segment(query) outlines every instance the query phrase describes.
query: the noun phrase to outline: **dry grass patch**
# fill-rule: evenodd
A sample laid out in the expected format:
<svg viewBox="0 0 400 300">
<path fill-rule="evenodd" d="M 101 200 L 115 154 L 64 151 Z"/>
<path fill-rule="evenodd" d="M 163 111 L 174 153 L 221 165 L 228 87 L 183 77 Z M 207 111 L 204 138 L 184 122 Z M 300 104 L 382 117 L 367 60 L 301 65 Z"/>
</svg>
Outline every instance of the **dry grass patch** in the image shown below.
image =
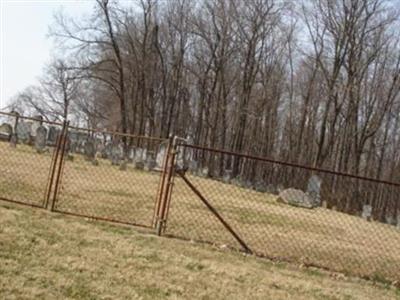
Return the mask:
<svg viewBox="0 0 400 300">
<path fill-rule="evenodd" d="M 0 210 L 0 293 L 3 299 L 190 299 L 376 299 L 400 299 L 400 292 L 391 286 L 343 276 L 315 269 L 308 269 L 282 263 L 276 263 L 230 251 L 225 251 L 203 244 L 193 244 L 173 239 L 160 238 L 125 227 L 84 220 L 6 204 L 1 203 Z"/>
<path fill-rule="evenodd" d="M 321 208 L 310 210 L 292 207 L 277 203 L 274 195 L 262 193 L 213 180 L 192 176 L 188 177 L 250 247 L 257 254 L 310 265 L 314 265 L 354 275 L 390 281 L 400 281 L 400 231 L 393 226 L 372 222 L 367 222 L 360 218 Z M 147 226 L 151 226 L 160 177 L 159 173 L 135 170 L 131 164 L 126 171 L 121 171 L 107 160 L 101 160 L 99 166 L 94 166 L 80 155 L 75 155 L 75 159 L 65 163 L 60 193 L 55 207 L 59 211 L 113 219 Z M 27 202 L 41 203 L 44 194 L 51 158 L 51 154 L 37 154 L 31 147 L 18 145 L 16 150 L 5 143 L 0 143 L 0 151 L 2 155 L 0 170 L 5 176 L 0 177 L 0 196 L 6 195 Z M 238 244 L 205 207 L 181 179 L 176 178 L 173 190 L 167 230 L 167 234 L 191 240 L 207 241 L 216 244 L 238 248 Z"/>
</svg>

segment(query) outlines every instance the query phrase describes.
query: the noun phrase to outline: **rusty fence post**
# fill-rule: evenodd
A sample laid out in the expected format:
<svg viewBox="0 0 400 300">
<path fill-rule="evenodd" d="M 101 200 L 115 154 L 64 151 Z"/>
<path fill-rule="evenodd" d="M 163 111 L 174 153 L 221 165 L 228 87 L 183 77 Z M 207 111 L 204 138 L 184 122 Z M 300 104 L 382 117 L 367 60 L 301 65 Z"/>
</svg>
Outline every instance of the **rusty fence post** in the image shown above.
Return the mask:
<svg viewBox="0 0 400 300">
<path fill-rule="evenodd" d="M 64 124 L 65 128 L 61 141 L 60 157 L 58 165 L 57 173 L 55 181 L 55 185 L 54 189 L 53 198 L 51 205 L 51 211 L 54 211 L 55 206 L 59 189 L 63 168 L 65 151 L 66 149 L 67 139 L 68 135 L 69 121 L 67 121 L 65 125 Z"/>
<path fill-rule="evenodd" d="M 164 178 L 162 180 L 164 181 L 161 188 L 160 192 L 160 196 L 159 205 L 157 212 L 156 227 L 156 232 L 160 237 L 165 229 L 166 223 L 166 213 L 168 210 L 168 206 L 170 202 L 169 199 L 172 189 L 174 172 L 175 170 L 175 158 L 177 150 L 177 137 L 174 137 L 170 143 L 169 151 L 167 153 L 167 158 L 165 166 L 163 173 Z"/>
<path fill-rule="evenodd" d="M 161 201 L 163 196 L 165 185 L 166 176 L 169 157 L 171 151 L 172 143 L 172 137 L 169 137 L 167 141 L 168 142 L 166 151 L 163 160 L 162 164 L 160 181 L 158 189 L 154 210 L 152 225 L 154 229 L 155 227 L 156 229 L 158 221 L 160 213 Z"/>
<path fill-rule="evenodd" d="M 57 139 L 56 146 L 53 155 L 50 170 L 48 185 L 46 193 L 45 208 L 53 212 L 54 208 L 60 179 L 60 172 L 61 172 L 64 153 L 69 122 L 65 121 L 64 120 L 62 129 L 60 134 Z M 53 199 L 50 198 L 53 191 Z"/>
<path fill-rule="evenodd" d="M 49 204 L 52 190 L 54 182 L 54 178 L 57 167 L 58 160 L 62 142 L 66 126 L 66 122 L 64 120 L 63 125 L 61 131 L 57 139 L 54 151 L 52 157 L 52 158 L 48 180 L 46 193 L 45 198 L 45 209 L 49 209 Z M 51 209 L 52 205 L 50 205 Z"/>
</svg>

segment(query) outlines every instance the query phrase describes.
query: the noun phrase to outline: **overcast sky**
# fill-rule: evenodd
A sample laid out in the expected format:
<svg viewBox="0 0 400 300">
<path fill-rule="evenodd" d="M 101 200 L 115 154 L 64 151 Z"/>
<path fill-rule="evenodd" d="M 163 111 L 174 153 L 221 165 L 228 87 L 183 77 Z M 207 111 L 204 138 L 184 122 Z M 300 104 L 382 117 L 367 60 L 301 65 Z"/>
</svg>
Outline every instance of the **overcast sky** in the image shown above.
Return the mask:
<svg viewBox="0 0 400 300">
<path fill-rule="evenodd" d="M 53 22 L 53 14 L 62 8 L 67 14 L 78 17 L 84 14 L 89 14 L 94 3 L 92 0 L 0 0 L 0 100 L 0 109 L 6 105 L 10 98 L 28 86 L 37 83 L 36 79 L 41 73 L 45 63 L 49 61 L 51 57 L 52 41 L 46 37 L 48 32 L 48 28 Z"/>
<path fill-rule="evenodd" d="M 90 14 L 94 4 L 94 0 L 0 0 L 0 109 L 6 106 L 7 102 L 15 95 L 26 87 L 37 83 L 37 78 L 42 72 L 43 67 L 50 59 L 52 54 L 51 52 L 53 47 L 51 41 L 47 38 L 48 28 L 54 21 L 53 16 L 56 11 L 62 9 L 69 15 L 79 18 L 83 15 Z M 390 0 L 396 7 L 400 7 L 400 0 Z M 124 0 L 120 2 L 131 3 L 129 0 Z"/>
</svg>

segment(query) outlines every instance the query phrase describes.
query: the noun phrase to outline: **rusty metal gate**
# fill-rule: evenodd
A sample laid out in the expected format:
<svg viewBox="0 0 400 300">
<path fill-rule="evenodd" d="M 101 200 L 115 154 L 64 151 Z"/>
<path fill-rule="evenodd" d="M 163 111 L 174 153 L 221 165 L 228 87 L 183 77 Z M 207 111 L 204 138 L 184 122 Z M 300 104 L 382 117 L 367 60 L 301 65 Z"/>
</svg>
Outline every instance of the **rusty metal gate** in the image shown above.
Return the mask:
<svg viewBox="0 0 400 300">
<path fill-rule="evenodd" d="M 104 131 L 93 131 L 85 129 L 67 126 L 61 146 L 53 200 L 51 204 L 51 210 L 67 214 L 120 223 L 150 228 L 155 228 L 160 197 L 158 195 L 159 187 L 165 175 L 164 164 L 158 168 L 154 165 L 156 160 L 165 162 L 169 140 Z M 128 145 L 125 150 L 123 145 Z"/>
<path fill-rule="evenodd" d="M 52 189 L 53 176 L 56 168 L 56 158 L 58 154 L 60 134 L 63 129 L 63 123 L 45 121 L 41 117 L 33 118 L 21 116 L 16 113 L 10 113 L 0 112 L 3 129 L 0 135 L 0 154 L 1 158 L 0 165 L 0 199 L 7 201 L 35 207 L 43 208 L 47 207 L 49 197 L 51 193 Z M 40 139 L 37 135 L 41 137 L 46 136 L 46 140 Z"/>
</svg>

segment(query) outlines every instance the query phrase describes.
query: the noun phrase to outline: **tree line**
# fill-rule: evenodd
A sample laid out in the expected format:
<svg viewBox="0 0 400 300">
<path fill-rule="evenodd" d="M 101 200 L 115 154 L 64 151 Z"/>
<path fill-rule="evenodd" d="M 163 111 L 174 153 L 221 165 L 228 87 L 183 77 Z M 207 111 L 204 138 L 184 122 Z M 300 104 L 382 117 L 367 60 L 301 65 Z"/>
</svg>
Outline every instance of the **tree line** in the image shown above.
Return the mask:
<svg viewBox="0 0 400 300">
<path fill-rule="evenodd" d="M 60 54 L 45 69 L 39 85 L 28 87 L 14 98 L 12 107 L 23 112 L 40 114 L 52 120 L 69 119 L 79 125 L 94 128 L 104 128 L 132 134 L 166 137 L 172 134 L 185 138 L 194 144 L 218 148 L 386 180 L 400 181 L 400 114 L 400 54 L 398 26 L 400 18 L 394 2 L 383 0 L 315 0 L 293 1 L 269 0 L 139 0 L 132 3 L 97 0 L 90 16 L 82 20 L 58 12 L 49 33 L 55 42 Z M 229 166 L 234 176 L 243 173 L 243 165 L 238 157 L 220 162 L 214 167 L 221 172 Z M 128 147 L 132 141 L 125 137 L 123 143 Z M 206 156 L 202 160 L 212 160 Z"/>
</svg>

